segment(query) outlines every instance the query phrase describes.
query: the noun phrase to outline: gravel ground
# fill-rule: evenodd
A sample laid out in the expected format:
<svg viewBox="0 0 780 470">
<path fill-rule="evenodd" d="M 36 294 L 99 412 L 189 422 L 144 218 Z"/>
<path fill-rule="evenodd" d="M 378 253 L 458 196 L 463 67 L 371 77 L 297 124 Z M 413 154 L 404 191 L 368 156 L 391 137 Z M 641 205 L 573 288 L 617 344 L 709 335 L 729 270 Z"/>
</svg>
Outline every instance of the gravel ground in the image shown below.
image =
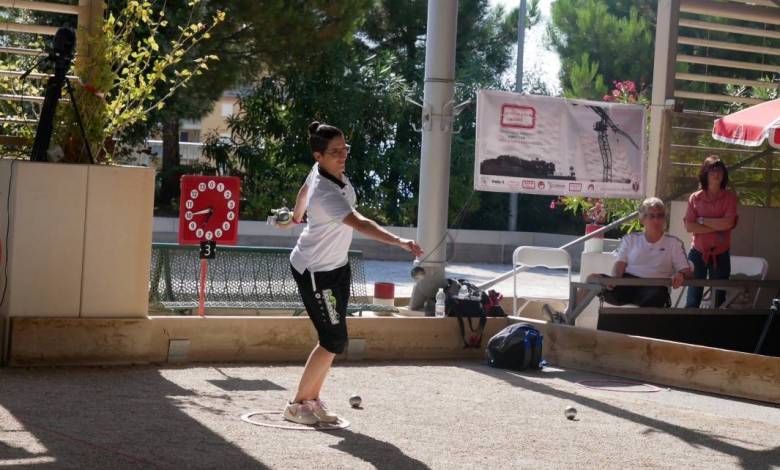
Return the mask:
<svg viewBox="0 0 780 470">
<path fill-rule="evenodd" d="M 401 469 L 588 468 L 780 469 L 780 407 L 663 388 L 655 393 L 629 393 L 586 388 L 577 382 L 606 377 L 549 367 L 541 372 L 518 373 L 492 369 L 478 362 L 418 362 L 410 363 L 353 363 L 334 366 L 322 394 L 332 408 L 351 422 L 349 429 L 329 432 L 282 430 L 252 425 L 239 420 L 248 411 L 279 410 L 292 395 L 302 369 L 299 365 L 203 365 L 184 367 L 150 367 L 0 369 L 0 467 L 98 469 L 150 468 Z M 353 391 L 362 394 L 364 409 L 350 409 L 346 399 Z M 562 412 L 569 404 L 579 409 L 577 420 L 568 422 Z M 650 387 L 622 387 L 637 392 Z"/>
</svg>

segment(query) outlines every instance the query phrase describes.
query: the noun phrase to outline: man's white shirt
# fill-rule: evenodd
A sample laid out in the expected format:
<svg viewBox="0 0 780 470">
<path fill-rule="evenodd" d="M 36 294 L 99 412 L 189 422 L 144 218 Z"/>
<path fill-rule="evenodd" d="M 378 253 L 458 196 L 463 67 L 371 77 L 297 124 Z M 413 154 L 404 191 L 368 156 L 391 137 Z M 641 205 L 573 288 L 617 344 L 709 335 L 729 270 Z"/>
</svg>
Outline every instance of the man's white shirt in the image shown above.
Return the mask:
<svg viewBox="0 0 780 470">
<path fill-rule="evenodd" d="M 679 238 L 665 234 L 655 243 L 650 243 L 647 239 L 644 232 L 636 232 L 624 236 L 617 251 L 617 260 L 627 263 L 625 272 L 638 277 L 647 278 L 666 278 L 671 277 L 680 271 L 690 267 L 684 248 L 683 242 Z"/>
<path fill-rule="evenodd" d="M 298 239 L 297 243 L 290 256 L 291 265 L 301 274 L 307 269 L 311 272 L 329 271 L 345 265 L 348 261 L 348 253 L 354 229 L 343 223 L 343 219 L 353 212 L 356 202 L 356 193 L 348 178 L 344 174 L 341 181 L 323 171 L 316 162 L 306 180 L 308 190 L 306 201 L 308 221 Z"/>
</svg>

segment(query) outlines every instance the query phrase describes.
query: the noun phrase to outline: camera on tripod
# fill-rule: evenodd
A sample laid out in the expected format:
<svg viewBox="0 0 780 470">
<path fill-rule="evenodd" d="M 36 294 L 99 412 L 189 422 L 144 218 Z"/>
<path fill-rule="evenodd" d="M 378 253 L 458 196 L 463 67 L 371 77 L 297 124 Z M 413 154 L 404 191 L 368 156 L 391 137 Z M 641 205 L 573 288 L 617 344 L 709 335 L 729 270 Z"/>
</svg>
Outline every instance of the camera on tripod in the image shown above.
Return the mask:
<svg viewBox="0 0 780 470">
<path fill-rule="evenodd" d="M 63 86 L 67 89 L 89 158 L 90 163 L 95 163 L 93 158 L 71 83 L 67 78 L 67 73 L 71 66 L 75 55 L 76 33 L 71 27 L 60 27 L 55 34 L 53 43 L 47 54 L 22 76 L 22 81 L 36 67 L 45 61 L 51 62 L 54 67 L 54 74 L 48 80 L 43 104 L 32 150 L 31 161 L 48 162 L 48 151 L 52 135 L 53 123 L 57 105 L 61 97 Z"/>
</svg>

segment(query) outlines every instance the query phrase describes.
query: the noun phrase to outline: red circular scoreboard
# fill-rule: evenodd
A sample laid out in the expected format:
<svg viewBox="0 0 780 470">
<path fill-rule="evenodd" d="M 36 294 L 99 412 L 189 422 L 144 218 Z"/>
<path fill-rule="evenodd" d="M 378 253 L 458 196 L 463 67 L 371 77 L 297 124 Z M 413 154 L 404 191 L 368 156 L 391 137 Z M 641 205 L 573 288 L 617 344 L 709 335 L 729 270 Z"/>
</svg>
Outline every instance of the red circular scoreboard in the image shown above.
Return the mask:
<svg viewBox="0 0 780 470">
<path fill-rule="evenodd" d="M 240 178 L 236 177 L 202 176 L 187 175 L 181 177 L 180 184 L 181 189 L 179 219 L 179 244 L 199 244 L 205 241 L 214 242 L 220 245 L 232 245 L 237 242 L 239 214 L 240 184 Z"/>
</svg>

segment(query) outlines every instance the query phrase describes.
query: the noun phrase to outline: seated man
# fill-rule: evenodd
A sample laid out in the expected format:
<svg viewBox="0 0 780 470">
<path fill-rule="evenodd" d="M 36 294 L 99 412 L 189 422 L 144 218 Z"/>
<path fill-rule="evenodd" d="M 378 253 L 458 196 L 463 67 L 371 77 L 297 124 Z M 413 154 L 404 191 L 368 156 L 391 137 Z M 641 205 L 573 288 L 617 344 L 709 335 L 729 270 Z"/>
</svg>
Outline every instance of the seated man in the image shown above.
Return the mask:
<svg viewBox="0 0 780 470">
<path fill-rule="evenodd" d="M 632 278 L 671 278 L 672 288 L 679 288 L 686 277 L 690 277 L 692 271 L 685 253 L 683 242 L 678 238 L 664 233 L 666 222 L 664 204 L 659 198 L 651 197 L 643 201 L 639 208 L 639 219 L 645 231 L 632 233 L 624 236 L 617 251 L 617 258 L 611 276 L 604 274 L 593 274 L 587 278 L 589 283 L 597 277 Z M 610 304 L 618 306 L 632 304 L 642 307 L 667 307 L 671 305 L 668 288 L 664 286 L 615 286 L 607 285 L 600 295 L 603 300 Z M 542 308 L 552 321 L 559 322 L 565 320 L 565 316 L 546 305 Z M 581 302 L 587 294 L 587 290 L 581 288 L 577 294 L 577 304 Z"/>
</svg>

